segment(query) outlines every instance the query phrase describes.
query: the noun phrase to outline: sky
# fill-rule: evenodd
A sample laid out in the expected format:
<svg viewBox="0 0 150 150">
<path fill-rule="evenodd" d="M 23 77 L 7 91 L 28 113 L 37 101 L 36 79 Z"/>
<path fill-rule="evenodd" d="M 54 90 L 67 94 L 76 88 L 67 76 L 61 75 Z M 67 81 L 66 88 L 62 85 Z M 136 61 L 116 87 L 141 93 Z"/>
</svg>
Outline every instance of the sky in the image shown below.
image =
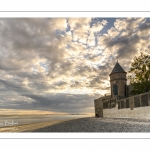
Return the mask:
<svg viewBox="0 0 150 150">
<path fill-rule="evenodd" d="M 0 98 L 0 109 L 3 110 L 22 111 L 33 111 L 39 113 L 43 112 L 56 113 L 70 113 L 87 114 L 94 113 L 94 99 L 110 93 L 109 75 L 118 60 L 120 64 L 127 73 L 135 56 L 139 56 L 141 51 L 146 54 L 150 52 L 150 18 L 73 18 L 69 18 L 0 18 Z"/>
</svg>

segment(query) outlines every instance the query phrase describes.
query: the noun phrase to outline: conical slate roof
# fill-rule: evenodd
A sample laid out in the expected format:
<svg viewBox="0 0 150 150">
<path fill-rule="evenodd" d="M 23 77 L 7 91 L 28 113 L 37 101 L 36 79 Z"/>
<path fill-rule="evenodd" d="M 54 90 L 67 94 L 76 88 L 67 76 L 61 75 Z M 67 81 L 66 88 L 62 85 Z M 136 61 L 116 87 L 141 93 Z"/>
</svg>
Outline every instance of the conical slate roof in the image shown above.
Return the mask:
<svg viewBox="0 0 150 150">
<path fill-rule="evenodd" d="M 111 76 L 111 74 L 121 72 L 121 73 L 124 72 L 126 73 L 123 68 L 122 68 L 118 62 L 117 62 L 115 66 L 110 74 Z"/>
</svg>

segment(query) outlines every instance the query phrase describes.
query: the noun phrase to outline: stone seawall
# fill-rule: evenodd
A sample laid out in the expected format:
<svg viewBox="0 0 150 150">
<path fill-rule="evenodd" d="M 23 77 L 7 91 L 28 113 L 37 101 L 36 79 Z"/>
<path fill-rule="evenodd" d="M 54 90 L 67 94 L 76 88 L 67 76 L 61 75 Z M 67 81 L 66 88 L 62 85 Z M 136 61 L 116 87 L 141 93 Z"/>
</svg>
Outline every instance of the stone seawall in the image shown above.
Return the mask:
<svg viewBox="0 0 150 150">
<path fill-rule="evenodd" d="M 150 106 L 142 107 L 138 107 L 133 109 L 135 110 L 131 110 L 130 108 L 120 109 L 118 111 L 118 106 L 114 107 L 116 108 L 108 109 L 103 109 L 103 117 L 112 118 L 128 118 L 143 119 L 150 119 Z"/>
<path fill-rule="evenodd" d="M 94 100 L 95 106 L 95 116 L 99 115 L 99 117 L 117 118 L 131 118 L 146 119 L 150 119 L 150 92 L 146 92 L 138 95 L 130 96 L 132 97 L 127 97 L 123 99 L 117 100 L 111 99 L 110 97 L 106 98 L 104 97 Z"/>
</svg>

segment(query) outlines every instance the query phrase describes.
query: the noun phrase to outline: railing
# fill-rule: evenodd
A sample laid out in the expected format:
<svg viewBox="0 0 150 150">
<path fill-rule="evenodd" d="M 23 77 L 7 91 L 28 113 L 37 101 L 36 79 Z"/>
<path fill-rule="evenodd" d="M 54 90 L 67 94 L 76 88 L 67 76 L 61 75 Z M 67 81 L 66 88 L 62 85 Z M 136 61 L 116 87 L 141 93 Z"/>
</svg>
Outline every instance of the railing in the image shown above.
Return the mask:
<svg viewBox="0 0 150 150">
<path fill-rule="evenodd" d="M 118 105 L 118 109 L 129 109 L 133 110 L 135 108 L 141 107 L 150 106 L 150 92 L 145 92 L 147 93 L 138 94 L 140 95 L 135 95 L 130 97 L 126 97 L 126 98 L 118 100 L 110 98 L 106 98 L 104 97 L 94 100 L 95 108 L 95 116 L 98 117 L 103 117 L 103 110 L 106 109 L 117 108 L 117 104 Z M 118 111 L 118 113 L 120 113 L 123 111 Z"/>
<path fill-rule="evenodd" d="M 107 99 L 109 100 L 104 100 L 103 103 L 103 109 L 110 109 L 116 107 L 116 99 Z"/>
<path fill-rule="evenodd" d="M 129 97 L 119 100 L 117 100 L 118 105 L 118 109 L 130 108 L 132 110 L 137 107 L 139 107 L 150 106 L 150 92 L 145 92 L 147 93 L 141 93 L 143 94 L 136 95 Z"/>
</svg>

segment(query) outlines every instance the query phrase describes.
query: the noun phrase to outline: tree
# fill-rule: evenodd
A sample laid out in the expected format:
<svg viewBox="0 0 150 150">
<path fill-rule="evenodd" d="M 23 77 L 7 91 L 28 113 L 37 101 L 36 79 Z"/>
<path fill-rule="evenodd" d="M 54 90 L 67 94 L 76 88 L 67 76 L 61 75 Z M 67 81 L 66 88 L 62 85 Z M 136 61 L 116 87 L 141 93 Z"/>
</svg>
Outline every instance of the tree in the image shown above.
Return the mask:
<svg viewBox="0 0 150 150">
<path fill-rule="evenodd" d="M 131 67 L 129 71 L 129 73 L 132 73 L 132 77 L 131 75 L 127 77 L 130 79 L 131 88 L 132 86 L 131 94 L 133 94 L 133 95 L 142 93 L 150 91 L 150 54 L 147 55 L 142 53 L 141 54 L 139 57 L 135 57 L 134 60 L 134 61 L 131 65 Z"/>
</svg>

